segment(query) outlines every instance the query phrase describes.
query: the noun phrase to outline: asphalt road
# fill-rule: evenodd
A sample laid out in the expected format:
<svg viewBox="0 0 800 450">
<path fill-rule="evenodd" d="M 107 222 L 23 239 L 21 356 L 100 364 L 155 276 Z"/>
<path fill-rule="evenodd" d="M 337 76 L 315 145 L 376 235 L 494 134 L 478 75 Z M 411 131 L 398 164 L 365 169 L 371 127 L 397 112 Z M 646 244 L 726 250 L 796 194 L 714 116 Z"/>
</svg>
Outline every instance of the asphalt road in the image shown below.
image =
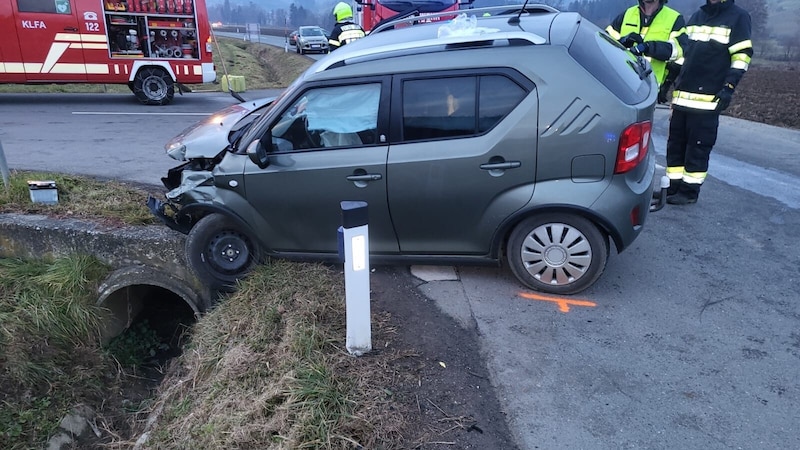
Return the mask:
<svg viewBox="0 0 800 450">
<path fill-rule="evenodd" d="M 686 207 L 669 206 L 649 216 L 646 229 L 630 249 L 610 259 L 606 272 L 592 288 L 568 300 L 585 302 L 584 306 L 524 297 L 532 293 L 518 287 L 507 270 L 458 268 L 459 280 L 430 282 L 422 289 L 444 309 L 479 334 L 518 442 L 524 449 L 800 449 L 800 276 L 800 164 L 797 157 L 800 132 L 723 117 L 718 142 L 712 155 L 710 174 L 697 204 Z M 662 165 L 668 121 L 668 110 L 658 110 L 653 137 Z"/>
<path fill-rule="evenodd" d="M 668 207 L 649 216 L 643 233 L 629 249 L 618 255 L 612 253 L 605 273 L 591 289 L 566 300 L 530 296 L 505 269 L 455 268 L 456 280 L 430 281 L 419 288 L 479 338 L 520 448 L 563 449 L 779 449 L 800 448 L 800 287 L 800 165 L 800 131 L 791 131 L 723 117 L 708 179 L 696 206 Z M 152 184 L 178 163 L 165 156 L 162 145 L 186 126 L 237 100 L 222 92 L 187 93 L 166 107 L 143 107 L 131 95 L 35 94 L 0 94 L 0 140 L 11 168 L 67 172 Z M 668 110 L 659 109 L 653 133 L 659 161 L 663 164 Z M 244 92 L 247 99 L 274 92 Z"/>
</svg>

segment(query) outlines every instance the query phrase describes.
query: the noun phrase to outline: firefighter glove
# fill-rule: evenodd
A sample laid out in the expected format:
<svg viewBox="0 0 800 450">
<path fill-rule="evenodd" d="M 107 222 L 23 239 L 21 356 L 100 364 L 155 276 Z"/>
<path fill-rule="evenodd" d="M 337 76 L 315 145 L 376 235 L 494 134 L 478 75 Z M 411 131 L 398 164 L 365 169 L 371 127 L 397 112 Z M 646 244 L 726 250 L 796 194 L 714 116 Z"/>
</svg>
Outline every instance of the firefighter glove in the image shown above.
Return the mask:
<svg viewBox="0 0 800 450">
<path fill-rule="evenodd" d="M 649 46 L 647 43 L 643 42 L 636 45 L 629 50 L 635 55 L 639 56 L 646 55 L 649 51 Z"/>
<path fill-rule="evenodd" d="M 626 48 L 630 48 L 637 44 L 643 43 L 642 37 L 638 33 L 632 32 L 627 35 L 620 38 L 619 43 Z"/>
<path fill-rule="evenodd" d="M 732 99 L 733 94 L 734 90 L 733 86 L 729 82 L 715 95 L 715 100 L 718 104 L 717 111 L 721 112 L 728 108 Z"/>
</svg>

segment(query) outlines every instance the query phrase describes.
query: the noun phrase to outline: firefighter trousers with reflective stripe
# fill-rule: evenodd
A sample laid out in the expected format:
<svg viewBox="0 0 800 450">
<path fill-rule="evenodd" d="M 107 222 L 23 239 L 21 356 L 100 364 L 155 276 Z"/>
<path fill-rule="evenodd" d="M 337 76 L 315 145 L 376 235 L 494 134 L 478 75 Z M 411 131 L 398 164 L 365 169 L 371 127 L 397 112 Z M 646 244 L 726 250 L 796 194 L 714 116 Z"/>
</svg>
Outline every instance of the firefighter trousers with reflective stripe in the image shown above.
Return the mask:
<svg viewBox="0 0 800 450">
<path fill-rule="evenodd" d="M 674 173 L 680 170 L 683 175 L 683 181 L 692 184 L 702 184 L 708 169 L 710 153 L 716 141 L 719 123 L 719 113 L 710 112 L 693 112 L 672 108 L 666 154 L 667 171 Z"/>
</svg>

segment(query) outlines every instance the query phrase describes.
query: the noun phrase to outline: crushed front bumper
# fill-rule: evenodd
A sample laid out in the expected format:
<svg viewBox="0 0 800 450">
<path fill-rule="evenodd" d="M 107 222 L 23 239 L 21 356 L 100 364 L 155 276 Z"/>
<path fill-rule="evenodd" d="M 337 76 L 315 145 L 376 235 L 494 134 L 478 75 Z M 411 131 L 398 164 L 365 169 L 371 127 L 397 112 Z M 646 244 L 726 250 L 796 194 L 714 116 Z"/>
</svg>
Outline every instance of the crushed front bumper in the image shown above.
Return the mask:
<svg viewBox="0 0 800 450">
<path fill-rule="evenodd" d="M 191 219 L 189 216 L 177 214 L 178 210 L 170 203 L 158 199 L 149 194 L 147 201 L 147 205 L 152 214 L 173 230 L 186 234 L 188 233 L 192 226 Z M 166 208 L 170 208 L 174 215 L 168 215 L 166 212 Z"/>
</svg>

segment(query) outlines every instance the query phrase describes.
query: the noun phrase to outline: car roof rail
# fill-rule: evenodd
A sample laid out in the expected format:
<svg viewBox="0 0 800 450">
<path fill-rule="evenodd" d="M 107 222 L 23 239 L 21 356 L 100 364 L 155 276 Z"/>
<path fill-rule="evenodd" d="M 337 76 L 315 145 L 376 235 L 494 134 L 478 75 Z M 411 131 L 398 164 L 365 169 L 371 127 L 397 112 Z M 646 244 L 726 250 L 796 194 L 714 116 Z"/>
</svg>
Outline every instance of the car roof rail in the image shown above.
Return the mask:
<svg viewBox="0 0 800 450">
<path fill-rule="evenodd" d="M 358 63 L 395 57 L 439 52 L 449 50 L 492 46 L 499 42 L 506 45 L 540 45 L 547 42 L 545 38 L 534 33 L 522 31 L 511 31 L 509 32 L 493 32 L 471 35 L 460 35 L 428 39 L 417 41 L 389 44 L 365 49 L 350 53 L 343 57 L 336 58 L 337 54 L 332 53 L 326 58 L 320 60 L 313 66 L 314 72 L 321 72 L 328 69 Z"/>
<path fill-rule="evenodd" d="M 411 25 L 430 22 L 432 19 L 453 17 L 463 13 L 480 17 L 487 13 L 492 17 L 503 16 L 517 16 L 523 13 L 533 14 L 542 13 L 556 13 L 560 11 L 548 5 L 542 4 L 536 4 L 526 5 L 520 4 L 518 5 L 503 5 L 455 11 L 451 11 L 420 15 L 416 9 L 408 10 L 400 13 L 396 16 L 385 20 L 380 23 L 369 32 L 371 34 L 392 29 L 397 25 L 402 24 Z"/>
</svg>

